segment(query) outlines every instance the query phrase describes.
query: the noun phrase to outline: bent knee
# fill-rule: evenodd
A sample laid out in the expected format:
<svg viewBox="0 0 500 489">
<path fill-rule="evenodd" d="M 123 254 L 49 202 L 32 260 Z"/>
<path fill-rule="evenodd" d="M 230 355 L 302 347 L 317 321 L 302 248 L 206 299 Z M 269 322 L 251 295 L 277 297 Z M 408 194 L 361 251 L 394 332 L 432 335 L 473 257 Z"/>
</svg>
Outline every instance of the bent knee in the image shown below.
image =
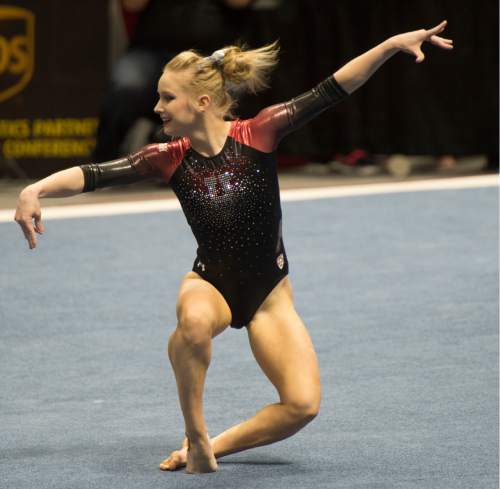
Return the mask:
<svg viewBox="0 0 500 489">
<path fill-rule="evenodd" d="M 177 331 L 186 342 L 194 346 L 206 344 L 211 338 L 214 324 L 209 315 L 202 310 L 191 309 L 186 311 L 180 311 L 178 319 Z"/>
<path fill-rule="evenodd" d="M 311 395 L 311 396 L 294 399 L 284 403 L 290 416 L 295 423 L 306 424 L 313 420 L 318 415 L 320 408 L 320 395 Z"/>
</svg>

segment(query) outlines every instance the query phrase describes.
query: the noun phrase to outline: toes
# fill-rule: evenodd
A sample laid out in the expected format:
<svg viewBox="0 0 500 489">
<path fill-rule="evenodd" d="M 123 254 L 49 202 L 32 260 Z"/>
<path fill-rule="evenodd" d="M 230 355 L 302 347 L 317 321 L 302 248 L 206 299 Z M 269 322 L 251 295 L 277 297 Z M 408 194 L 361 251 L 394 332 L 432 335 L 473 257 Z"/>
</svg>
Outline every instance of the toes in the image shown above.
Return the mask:
<svg viewBox="0 0 500 489">
<path fill-rule="evenodd" d="M 171 458 L 169 457 L 160 464 L 159 467 L 162 470 L 171 470 L 170 464 L 171 462 Z"/>
<path fill-rule="evenodd" d="M 171 455 L 170 457 L 163 461 L 159 466 L 161 470 L 169 471 L 173 471 L 177 469 L 179 467 L 178 466 L 175 459 Z"/>
<path fill-rule="evenodd" d="M 174 471 L 181 467 L 181 466 L 185 465 L 185 461 L 184 463 L 183 460 L 182 454 L 178 453 L 174 453 L 176 454 L 172 454 L 159 465 L 160 469 L 163 470 L 170 471 Z"/>
</svg>

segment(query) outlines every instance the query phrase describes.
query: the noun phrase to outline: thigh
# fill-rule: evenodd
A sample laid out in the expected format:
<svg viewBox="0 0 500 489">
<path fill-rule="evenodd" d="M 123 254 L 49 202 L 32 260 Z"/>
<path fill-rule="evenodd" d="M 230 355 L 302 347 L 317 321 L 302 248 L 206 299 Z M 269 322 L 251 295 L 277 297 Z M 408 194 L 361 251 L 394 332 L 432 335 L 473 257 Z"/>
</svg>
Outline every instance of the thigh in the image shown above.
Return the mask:
<svg viewBox="0 0 500 489">
<path fill-rule="evenodd" d="M 259 365 L 278 391 L 282 402 L 295 402 L 302 399 L 320 398 L 320 376 L 317 358 L 310 336 L 304 324 L 295 309 L 289 288 L 286 284 L 281 290 L 277 288 L 254 316 L 247 328 L 252 351 Z"/>
<path fill-rule="evenodd" d="M 179 323 L 183 317 L 190 316 L 195 316 L 202 317 L 209 320 L 212 325 L 212 338 L 219 334 L 231 324 L 231 311 L 226 301 L 220 292 L 210 283 L 199 276 L 196 272 L 190 271 L 184 276 L 179 289 L 176 307 L 176 312 Z"/>
</svg>

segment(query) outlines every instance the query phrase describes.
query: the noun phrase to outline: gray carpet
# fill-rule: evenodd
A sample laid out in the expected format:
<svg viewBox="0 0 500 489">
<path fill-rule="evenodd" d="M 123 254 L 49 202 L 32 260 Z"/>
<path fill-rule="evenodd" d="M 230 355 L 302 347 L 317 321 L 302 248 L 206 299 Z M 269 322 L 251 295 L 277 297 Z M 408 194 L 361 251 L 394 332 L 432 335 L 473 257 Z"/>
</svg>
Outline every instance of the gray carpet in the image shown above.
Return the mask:
<svg viewBox="0 0 500 489">
<path fill-rule="evenodd" d="M 173 377 L 165 352 L 167 337 L 175 325 L 175 301 L 179 282 L 194 260 L 195 243 L 181 212 L 46 221 L 46 232 L 35 251 L 29 250 L 15 222 L 0 224 L 0 374 L 0 485 L 1 489 L 160 488 L 316 488 L 492 489 L 498 487 L 498 194 L 495 188 L 423 192 L 284 203 L 284 240 L 289 258 L 297 308 L 313 338 L 322 371 L 323 397 L 320 415 L 299 434 L 281 443 L 222 458 L 218 473 L 200 476 L 158 471 L 158 463 L 180 444 L 184 431 Z M 214 354 L 207 381 L 206 416 L 211 436 L 255 413 L 262 406 L 278 399 L 252 358 L 245 331 L 228 330 L 214 341 Z"/>
</svg>

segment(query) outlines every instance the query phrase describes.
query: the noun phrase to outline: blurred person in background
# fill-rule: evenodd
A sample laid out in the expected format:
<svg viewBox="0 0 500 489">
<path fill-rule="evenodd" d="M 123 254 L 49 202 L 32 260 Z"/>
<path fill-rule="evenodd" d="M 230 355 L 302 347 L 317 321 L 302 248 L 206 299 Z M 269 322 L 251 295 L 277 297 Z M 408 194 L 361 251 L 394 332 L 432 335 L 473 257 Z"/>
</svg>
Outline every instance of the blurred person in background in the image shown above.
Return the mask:
<svg viewBox="0 0 500 489">
<path fill-rule="evenodd" d="M 385 171 L 388 158 L 401 155 L 405 157 L 411 172 L 424 173 L 440 169 L 456 175 L 460 172 L 479 171 L 487 158 L 487 171 L 498 171 L 498 70 L 491 67 L 498 67 L 498 1 L 486 0 L 478 4 L 465 0 L 442 0 L 435 2 L 388 0 L 366 0 L 362 2 L 339 0 L 328 2 L 321 0 L 302 0 L 302 18 L 307 18 L 308 50 L 315 54 L 307 70 L 319 79 L 337 56 L 339 65 L 365 49 L 386 33 L 414 29 L 446 14 L 453 29 L 452 36 L 459 47 L 452 57 L 435 49 L 422 71 L 403 57 L 397 58 L 375 76 L 366 89 L 356 94 L 348 105 L 340 105 L 336 111 L 309 125 L 313 130 L 313 161 L 323 162 L 338 161 L 347 174 L 357 174 L 371 159 Z M 469 87 L 477 85 L 479 79 L 481 88 L 471 96 Z M 368 158 L 358 159 L 361 152 L 356 149 L 363 149 Z"/>
<path fill-rule="evenodd" d="M 122 146 L 129 131 L 139 118 L 145 118 L 157 122 L 151 109 L 156 99 L 156 84 L 166 61 L 182 50 L 193 48 L 211 52 L 220 46 L 240 41 L 249 21 L 248 9 L 255 0 L 121 0 L 121 4 L 128 23 L 130 39 L 126 50 L 113 67 L 108 88 L 104 96 L 100 114 L 96 145 L 93 156 L 93 161 L 102 161 L 118 158 L 122 153 Z"/>
</svg>

